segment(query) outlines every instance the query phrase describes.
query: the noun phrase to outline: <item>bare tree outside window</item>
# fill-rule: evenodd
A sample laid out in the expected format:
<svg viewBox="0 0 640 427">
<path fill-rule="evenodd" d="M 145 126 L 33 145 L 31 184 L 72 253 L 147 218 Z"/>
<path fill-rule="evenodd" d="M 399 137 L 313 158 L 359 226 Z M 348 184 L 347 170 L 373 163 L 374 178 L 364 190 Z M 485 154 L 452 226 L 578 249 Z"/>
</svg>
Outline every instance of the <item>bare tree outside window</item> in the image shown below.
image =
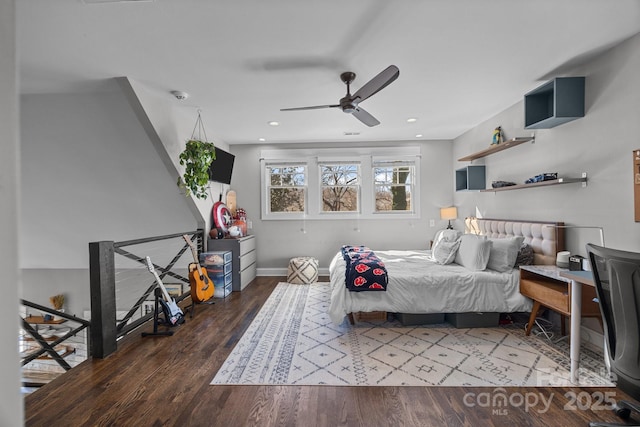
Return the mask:
<svg viewBox="0 0 640 427">
<path fill-rule="evenodd" d="M 375 205 L 376 212 L 400 211 L 404 212 L 412 210 L 412 198 L 414 182 L 413 166 L 387 166 L 383 167 L 374 167 Z"/>
<path fill-rule="evenodd" d="M 360 181 L 359 172 L 359 165 L 355 164 L 339 164 L 335 165 L 323 164 L 319 166 L 320 168 L 322 203 L 322 212 L 357 212 L 359 208 Z"/>
<path fill-rule="evenodd" d="M 291 212 L 305 212 L 306 178 L 306 166 L 268 166 L 267 169 L 270 184 L 268 188 L 270 213 L 278 212 L 282 213 Z"/>
</svg>

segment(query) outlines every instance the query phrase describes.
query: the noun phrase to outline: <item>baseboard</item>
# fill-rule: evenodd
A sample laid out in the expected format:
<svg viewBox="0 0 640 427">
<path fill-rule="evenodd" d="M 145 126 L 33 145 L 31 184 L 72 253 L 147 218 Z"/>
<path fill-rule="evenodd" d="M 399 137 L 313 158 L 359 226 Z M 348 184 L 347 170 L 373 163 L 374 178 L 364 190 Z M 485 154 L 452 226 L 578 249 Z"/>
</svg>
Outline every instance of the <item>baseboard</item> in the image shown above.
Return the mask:
<svg viewBox="0 0 640 427">
<path fill-rule="evenodd" d="M 288 272 L 288 268 L 257 268 L 257 276 L 287 276 Z M 320 276 L 329 276 L 329 268 L 319 268 L 318 271 Z"/>
<path fill-rule="evenodd" d="M 604 335 L 598 332 L 584 326 L 581 326 L 581 341 L 589 343 L 598 348 L 602 350 L 604 347 Z"/>
</svg>

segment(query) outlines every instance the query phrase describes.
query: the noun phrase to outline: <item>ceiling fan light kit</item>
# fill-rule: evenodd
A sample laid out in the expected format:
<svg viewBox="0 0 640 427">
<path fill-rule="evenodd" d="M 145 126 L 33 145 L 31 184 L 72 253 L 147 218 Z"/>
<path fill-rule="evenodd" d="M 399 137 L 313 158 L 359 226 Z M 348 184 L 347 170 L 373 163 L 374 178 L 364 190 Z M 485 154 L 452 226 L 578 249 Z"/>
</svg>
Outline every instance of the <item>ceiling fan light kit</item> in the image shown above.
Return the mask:
<svg viewBox="0 0 640 427">
<path fill-rule="evenodd" d="M 347 92 L 345 96 L 341 98 L 338 104 L 321 105 L 304 107 L 286 108 L 280 111 L 292 111 L 307 110 L 329 108 L 341 108 L 344 113 L 351 114 L 367 126 L 372 127 L 381 124 L 376 118 L 358 105 L 397 79 L 399 75 L 399 69 L 395 65 L 391 65 L 366 83 L 357 91 L 352 95 L 350 92 L 350 85 L 355 80 L 356 74 L 350 71 L 341 73 L 340 78 L 347 86 Z"/>
</svg>

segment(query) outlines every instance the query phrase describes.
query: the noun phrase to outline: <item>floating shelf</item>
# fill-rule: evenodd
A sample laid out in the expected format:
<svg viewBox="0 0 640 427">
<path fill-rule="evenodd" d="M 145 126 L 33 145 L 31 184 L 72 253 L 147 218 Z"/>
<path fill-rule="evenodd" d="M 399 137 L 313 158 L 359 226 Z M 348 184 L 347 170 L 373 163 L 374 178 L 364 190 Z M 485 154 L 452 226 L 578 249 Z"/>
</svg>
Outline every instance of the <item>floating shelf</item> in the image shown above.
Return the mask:
<svg viewBox="0 0 640 427">
<path fill-rule="evenodd" d="M 555 185 L 577 183 L 583 183 L 583 186 L 586 186 L 587 178 L 585 172 L 581 178 L 560 178 L 555 180 L 551 180 L 538 182 L 527 184 L 519 184 L 510 186 L 495 188 L 491 188 L 480 190 L 482 192 L 494 192 L 514 190 L 528 188 L 550 186 Z"/>
<path fill-rule="evenodd" d="M 558 77 L 527 93 L 524 98 L 525 124 L 525 129 L 548 129 L 585 116 L 585 77 Z"/>
<path fill-rule="evenodd" d="M 456 191 L 466 191 L 464 190 L 475 191 L 486 189 L 486 174 L 484 165 L 470 165 L 463 168 L 456 170 L 455 181 L 456 187 Z"/>
<path fill-rule="evenodd" d="M 32 316 L 30 315 L 24 318 L 29 324 L 60 324 L 66 322 L 66 319 L 60 319 L 44 320 L 44 316 Z"/>
<path fill-rule="evenodd" d="M 530 141 L 534 141 L 536 137 L 532 136 L 532 137 L 513 138 L 499 144 L 493 145 L 488 148 L 472 154 L 466 156 L 458 159 L 458 161 L 470 161 L 484 157 L 516 146 Z"/>
</svg>

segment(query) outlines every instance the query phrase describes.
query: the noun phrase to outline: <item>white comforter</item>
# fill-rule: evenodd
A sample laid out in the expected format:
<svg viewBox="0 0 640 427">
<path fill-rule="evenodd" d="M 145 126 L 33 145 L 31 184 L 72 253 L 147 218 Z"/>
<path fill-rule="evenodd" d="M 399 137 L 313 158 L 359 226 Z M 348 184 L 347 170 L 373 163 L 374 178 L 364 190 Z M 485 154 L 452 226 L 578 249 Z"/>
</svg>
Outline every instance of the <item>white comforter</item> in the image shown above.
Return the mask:
<svg viewBox="0 0 640 427">
<path fill-rule="evenodd" d="M 386 291 L 352 292 L 347 290 L 344 282 L 346 265 L 340 250 L 334 257 L 329 267 L 332 292 L 329 313 L 331 320 L 337 324 L 341 324 L 348 313 L 379 311 L 402 313 L 454 313 L 477 312 L 507 312 L 530 311 L 532 306 L 531 300 L 521 295 L 519 291 L 519 273 L 517 269 L 502 274 L 491 270 L 479 271 L 471 271 L 457 264 L 441 265 L 434 262 L 429 250 L 400 251 L 396 250 L 380 251 L 374 250 L 375 254 L 385 263 L 389 279 Z"/>
</svg>

